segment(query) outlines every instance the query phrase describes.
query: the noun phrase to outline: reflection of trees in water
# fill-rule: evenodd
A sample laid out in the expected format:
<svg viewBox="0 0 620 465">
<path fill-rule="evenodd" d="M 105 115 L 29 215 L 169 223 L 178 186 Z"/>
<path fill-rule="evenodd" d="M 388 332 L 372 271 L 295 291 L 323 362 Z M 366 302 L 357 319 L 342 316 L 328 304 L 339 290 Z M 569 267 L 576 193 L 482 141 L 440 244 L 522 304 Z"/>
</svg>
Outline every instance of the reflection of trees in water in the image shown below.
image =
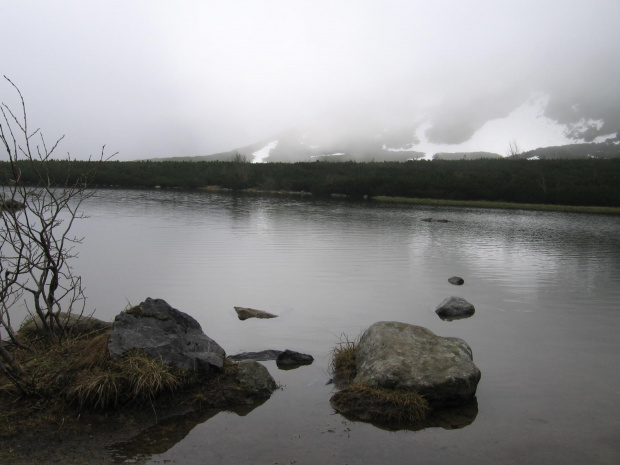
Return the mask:
<svg viewBox="0 0 620 465">
<path fill-rule="evenodd" d="M 232 412 L 240 416 L 244 416 L 263 404 L 266 400 L 257 399 L 253 404 L 224 410 L 220 409 L 207 409 L 193 412 L 180 416 L 171 417 L 161 421 L 154 426 L 142 432 L 128 441 L 114 444 L 108 447 L 111 453 L 115 463 L 125 463 L 129 461 L 133 463 L 146 463 L 152 456 L 164 453 L 180 442 L 197 426 L 207 421 L 223 411 Z"/>
</svg>

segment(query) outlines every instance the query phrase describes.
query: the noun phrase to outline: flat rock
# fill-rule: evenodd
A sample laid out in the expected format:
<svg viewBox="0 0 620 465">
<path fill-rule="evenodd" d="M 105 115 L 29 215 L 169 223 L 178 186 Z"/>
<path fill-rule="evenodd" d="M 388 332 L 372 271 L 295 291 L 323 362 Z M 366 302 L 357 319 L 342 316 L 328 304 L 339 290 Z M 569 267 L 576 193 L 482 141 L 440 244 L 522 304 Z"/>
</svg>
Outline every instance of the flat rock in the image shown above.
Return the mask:
<svg viewBox="0 0 620 465">
<path fill-rule="evenodd" d="M 394 389 L 411 389 L 424 396 L 431 405 L 457 405 L 467 402 L 475 396 L 477 385 L 481 377 L 480 371 L 473 362 L 472 351 L 468 344 L 460 338 L 438 336 L 426 328 L 399 322 L 378 322 L 369 327 L 362 336 L 356 350 L 356 358 L 357 374 L 353 382 L 377 388 Z"/>
<path fill-rule="evenodd" d="M 453 296 L 445 299 L 436 309 L 435 313 L 443 320 L 449 321 L 471 317 L 475 312 L 475 307 L 465 299 Z"/>
<path fill-rule="evenodd" d="M 279 350 L 262 350 L 264 351 L 252 352 L 245 352 L 233 355 L 227 357 L 231 359 L 237 361 L 244 360 L 267 361 L 272 360 L 276 360 L 283 351 Z"/>
<path fill-rule="evenodd" d="M 279 315 L 272 314 L 264 311 L 251 308 L 241 307 L 233 307 L 237 313 L 239 320 L 245 320 L 251 318 L 267 319 L 271 318 L 275 318 Z"/>
<path fill-rule="evenodd" d="M 454 285 L 463 285 L 464 283 L 464 279 L 460 277 L 455 276 L 448 278 L 448 282 Z"/>
<path fill-rule="evenodd" d="M 212 339 L 205 335 L 199 323 L 191 316 L 171 307 L 164 300 L 148 298 L 138 306 L 123 312 L 116 316 L 109 339 L 108 346 L 111 358 L 116 359 L 123 356 L 132 350 L 139 350 L 154 358 L 159 359 L 163 363 L 185 369 L 204 372 L 222 369 L 226 351 Z"/>
</svg>

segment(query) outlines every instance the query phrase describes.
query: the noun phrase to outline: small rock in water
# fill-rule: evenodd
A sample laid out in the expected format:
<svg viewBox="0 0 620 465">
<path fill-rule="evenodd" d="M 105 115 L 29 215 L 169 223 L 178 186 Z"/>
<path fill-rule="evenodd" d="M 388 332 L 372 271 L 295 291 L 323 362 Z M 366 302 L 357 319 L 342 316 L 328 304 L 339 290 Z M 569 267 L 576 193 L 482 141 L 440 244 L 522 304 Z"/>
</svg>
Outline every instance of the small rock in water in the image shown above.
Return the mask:
<svg viewBox="0 0 620 465">
<path fill-rule="evenodd" d="M 448 282 L 454 285 L 463 285 L 464 283 L 464 279 L 460 277 L 454 276 L 450 278 L 449 277 Z"/>
<path fill-rule="evenodd" d="M 475 307 L 465 299 L 458 297 L 449 297 L 442 302 L 436 309 L 435 311 L 442 320 L 449 321 L 466 318 L 472 316 L 475 312 Z"/>
<path fill-rule="evenodd" d="M 283 369 L 291 369 L 296 368 L 302 365 L 307 365 L 312 364 L 314 360 L 312 356 L 293 351 L 287 349 L 283 352 L 277 357 L 276 362 L 278 368 Z"/>
<path fill-rule="evenodd" d="M 237 313 L 239 320 L 245 320 L 251 318 L 268 319 L 277 317 L 278 315 L 273 314 L 260 310 L 250 308 L 240 307 L 233 307 Z"/>
</svg>

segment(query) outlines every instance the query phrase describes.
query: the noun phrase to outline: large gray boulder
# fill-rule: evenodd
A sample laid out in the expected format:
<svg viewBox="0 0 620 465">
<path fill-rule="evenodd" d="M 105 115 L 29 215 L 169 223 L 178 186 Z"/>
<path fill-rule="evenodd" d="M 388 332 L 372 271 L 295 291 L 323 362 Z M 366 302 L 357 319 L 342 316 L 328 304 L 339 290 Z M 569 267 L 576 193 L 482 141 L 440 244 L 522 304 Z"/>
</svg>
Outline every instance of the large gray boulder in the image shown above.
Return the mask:
<svg viewBox="0 0 620 465">
<path fill-rule="evenodd" d="M 413 390 L 424 396 L 431 405 L 454 405 L 463 403 L 474 397 L 481 373 L 473 362 L 471 347 L 460 338 L 438 336 L 426 328 L 398 322 L 377 322 L 367 329 L 362 336 L 357 347 L 356 354 L 357 375 L 352 382 L 377 388 Z"/>
<path fill-rule="evenodd" d="M 120 358 L 132 350 L 139 350 L 154 358 L 159 359 L 163 363 L 180 368 L 203 372 L 222 369 L 226 351 L 213 340 L 204 334 L 199 323 L 189 315 L 173 308 L 163 300 L 148 298 L 138 306 L 123 312 L 116 316 L 109 339 L 108 348 L 112 359 Z"/>
<path fill-rule="evenodd" d="M 464 298 L 456 297 L 452 296 L 442 301 L 435 311 L 438 316 L 443 320 L 448 321 L 471 317 L 475 312 L 475 307 Z"/>
</svg>

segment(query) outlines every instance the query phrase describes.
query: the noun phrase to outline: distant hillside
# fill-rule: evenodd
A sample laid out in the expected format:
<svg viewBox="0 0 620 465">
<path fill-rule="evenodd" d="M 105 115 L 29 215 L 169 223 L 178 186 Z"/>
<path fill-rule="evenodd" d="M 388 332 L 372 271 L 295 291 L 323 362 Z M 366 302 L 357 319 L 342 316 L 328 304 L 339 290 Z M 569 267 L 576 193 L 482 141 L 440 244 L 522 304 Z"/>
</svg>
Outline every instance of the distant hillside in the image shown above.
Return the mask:
<svg viewBox="0 0 620 465">
<path fill-rule="evenodd" d="M 384 131 L 376 133 L 376 131 L 360 131 L 356 134 L 331 132 L 322 127 L 306 129 L 292 129 L 262 140 L 250 145 L 226 152 L 203 156 L 152 159 L 152 161 L 230 161 L 238 154 L 244 156 L 250 162 L 303 162 L 320 160 L 325 161 L 357 161 L 361 162 L 402 161 L 424 158 L 424 153 L 408 149 L 412 137 L 408 130 L 404 133 Z"/>
<path fill-rule="evenodd" d="M 594 143 L 574 144 L 562 146 L 558 146 L 539 148 L 516 155 L 511 156 L 510 158 L 517 159 L 574 159 L 597 158 L 620 158 L 620 145 L 608 141 L 603 143 Z"/>
<path fill-rule="evenodd" d="M 409 160 L 428 159 L 431 155 L 410 149 L 416 145 L 409 130 L 395 131 L 359 131 L 355 134 L 347 133 L 330 132 L 324 128 L 312 129 L 292 129 L 235 150 L 208 155 L 152 159 L 152 161 L 233 161 L 240 156 L 245 160 L 252 162 L 284 162 L 337 161 L 379 162 L 390 161 L 404 162 Z M 620 145 L 609 142 L 602 143 L 588 143 L 539 148 L 508 157 L 504 157 L 496 153 L 486 152 L 445 152 L 437 153 L 432 156 L 432 160 L 464 160 L 508 158 L 517 159 L 573 159 L 596 158 L 620 158 Z"/>
</svg>

